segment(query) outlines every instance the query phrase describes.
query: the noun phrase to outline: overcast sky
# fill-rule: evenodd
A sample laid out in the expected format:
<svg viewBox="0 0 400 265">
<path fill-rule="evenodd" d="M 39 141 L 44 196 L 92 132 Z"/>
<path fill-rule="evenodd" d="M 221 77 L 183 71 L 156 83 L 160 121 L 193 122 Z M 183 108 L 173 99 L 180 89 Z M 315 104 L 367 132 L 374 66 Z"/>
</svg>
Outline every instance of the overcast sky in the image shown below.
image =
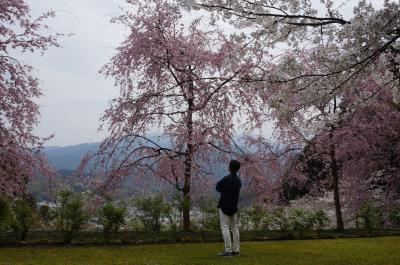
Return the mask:
<svg viewBox="0 0 400 265">
<path fill-rule="evenodd" d="M 105 134 L 98 134 L 99 118 L 107 106 L 110 99 L 117 96 L 117 90 L 113 87 L 112 80 L 107 80 L 97 72 L 112 56 L 115 48 L 123 40 L 124 29 L 109 22 L 112 17 L 120 13 L 119 6 L 124 2 L 120 0 L 29 0 L 33 15 L 51 9 L 57 11 L 57 17 L 47 22 L 55 32 L 71 33 L 75 36 L 59 38 L 62 48 L 52 48 L 46 52 L 44 56 L 36 55 L 30 55 L 23 59 L 34 66 L 35 70 L 34 74 L 41 80 L 41 85 L 44 95 L 39 101 L 41 109 L 41 123 L 34 132 L 42 137 L 55 133 L 55 137 L 49 141 L 46 145 L 67 145 L 98 141 L 104 138 Z"/>
<path fill-rule="evenodd" d="M 119 6 L 123 5 L 124 0 L 27 0 L 34 16 L 51 9 L 57 11 L 57 17 L 48 21 L 49 24 L 54 32 L 73 33 L 73 37 L 65 37 L 60 39 L 61 48 L 52 48 L 42 56 L 36 54 L 32 55 L 24 55 L 23 59 L 35 68 L 34 75 L 40 79 L 44 96 L 38 101 L 41 108 L 41 123 L 35 130 L 36 135 L 45 137 L 55 132 L 55 137 L 46 144 L 62 146 L 99 141 L 105 137 L 105 133 L 98 133 L 99 119 L 107 106 L 110 99 L 118 95 L 118 90 L 113 85 L 112 80 L 105 80 L 103 76 L 98 74 L 98 70 L 110 59 L 119 43 L 123 40 L 126 30 L 120 26 L 109 23 L 111 17 L 121 14 Z M 381 6 L 384 0 L 373 0 L 374 5 Z M 351 14 L 351 8 L 347 8 L 344 12 Z"/>
</svg>

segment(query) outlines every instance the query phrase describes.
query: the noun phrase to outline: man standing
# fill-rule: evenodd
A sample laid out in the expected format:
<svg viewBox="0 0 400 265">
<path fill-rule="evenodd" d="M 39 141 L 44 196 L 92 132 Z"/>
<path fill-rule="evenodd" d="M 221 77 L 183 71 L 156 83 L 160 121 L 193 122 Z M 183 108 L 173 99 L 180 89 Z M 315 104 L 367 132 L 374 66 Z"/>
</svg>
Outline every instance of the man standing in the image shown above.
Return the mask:
<svg viewBox="0 0 400 265">
<path fill-rule="evenodd" d="M 218 254 L 221 256 L 227 257 L 239 255 L 239 238 L 240 240 L 239 231 L 237 225 L 237 216 L 239 195 L 241 186 L 241 181 L 237 174 L 240 168 L 240 163 L 236 160 L 231 160 L 229 164 L 229 170 L 230 174 L 226 176 L 218 182 L 216 186 L 216 190 L 221 193 L 220 198 L 218 204 L 220 219 L 221 228 L 224 241 L 225 248 L 223 252 Z M 232 246 L 230 232 L 232 232 L 233 238 L 233 249 Z"/>
</svg>

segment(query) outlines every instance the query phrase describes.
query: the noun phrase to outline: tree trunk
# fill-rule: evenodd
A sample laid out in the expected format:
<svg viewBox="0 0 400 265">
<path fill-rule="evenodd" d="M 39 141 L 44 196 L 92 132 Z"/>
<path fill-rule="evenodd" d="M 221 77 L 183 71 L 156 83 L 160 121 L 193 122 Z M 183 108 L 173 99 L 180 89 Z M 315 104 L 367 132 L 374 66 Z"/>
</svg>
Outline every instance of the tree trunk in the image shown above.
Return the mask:
<svg viewBox="0 0 400 265">
<path fill-rule="evenodd" d="M 359 219 L 358 212 L 356 212 L 355 225 L 356 223 L 356 229 L 359 229 Z"/>
<path fill-rule="evenodd" d="M 339 188 L 339 175 L 337 162 L 336 157 L 336 150 L 335 146 L 332 142 L 334 127 L 332 126 L 330 131 L 329 138 L 331 139 L 330 150 L 330 157 L 331 161 L 330 165 L 333 182 L 334 198 L 335 208 L 336 214 L 337 228 L 336 226 L 337 231 L 343 231 L 344 227 L 341 209 L 340 197 Z"/>
<path fill-rule="evenodd" d="M 183 212 L 182 210 L 183 216 L 183 228 L 185 231 L 189 231 L 191 229 L 190 210 L 190 184 L 187 184 L 185 183 L 183 191 L 184 196 L 183 197 L 183 207 L 182 205 Z M 191 181 L 186 179 L 186 173 L 185 175 L 185 182 L 187 181 Z"/>
<path fill-rule="evenodd" d="M 187 101 L 188 105 L 188 108 L 186 124 L 187 133 L 186 154 L 184 165 L 184 176 L 183 199 L 183 229 L 188 232 L 191 228 L 190 214 L 191 194 L 191 175 L 192 171 L 193 149 L 193 142 L 192 144 L 193 136 L 193 118 L 194 100 L 193 85 L 191 82 L 189 85 Z"/>
</svg>

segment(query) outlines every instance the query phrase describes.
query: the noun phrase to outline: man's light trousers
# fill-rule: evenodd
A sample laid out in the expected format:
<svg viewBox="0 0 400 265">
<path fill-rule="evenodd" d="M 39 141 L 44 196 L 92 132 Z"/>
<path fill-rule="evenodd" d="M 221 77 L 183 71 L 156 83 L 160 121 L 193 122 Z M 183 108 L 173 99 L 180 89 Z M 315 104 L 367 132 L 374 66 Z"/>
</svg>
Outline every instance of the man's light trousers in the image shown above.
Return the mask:
<svg viewBox="0 0 400 265">
<path fill-rule="evenodd" d="M 221 209 L 219 209 L 220 223 L 223 237 L 225 246 L 225 251 L 228 252 L 239 252 L 240 244 L 240 240 L 239 231 L 237 225 L 237 216 L 238 214 L 236 213 L 230 216 L 224 214 Z M 231 237 L 230 232 L 232 232 L 233 240 L 233 249 L 232 246 Z"/>
</svg>

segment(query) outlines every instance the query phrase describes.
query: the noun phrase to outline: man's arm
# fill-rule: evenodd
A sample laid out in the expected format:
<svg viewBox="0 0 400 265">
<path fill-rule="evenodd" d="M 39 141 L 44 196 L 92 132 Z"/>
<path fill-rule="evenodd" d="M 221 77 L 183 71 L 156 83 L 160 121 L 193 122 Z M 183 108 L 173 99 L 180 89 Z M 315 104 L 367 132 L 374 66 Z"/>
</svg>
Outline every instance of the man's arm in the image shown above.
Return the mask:
<svg viewBox="0 0 400 265">
<path fill-rule="evenodd" d="M 226 183 L 227 179 L 226 175 L 225 177 L 221 179 L 221 180 L 217 182 L 216 188 L 217 192 L 222 192 L 224 190 Z"/>
</svg>

